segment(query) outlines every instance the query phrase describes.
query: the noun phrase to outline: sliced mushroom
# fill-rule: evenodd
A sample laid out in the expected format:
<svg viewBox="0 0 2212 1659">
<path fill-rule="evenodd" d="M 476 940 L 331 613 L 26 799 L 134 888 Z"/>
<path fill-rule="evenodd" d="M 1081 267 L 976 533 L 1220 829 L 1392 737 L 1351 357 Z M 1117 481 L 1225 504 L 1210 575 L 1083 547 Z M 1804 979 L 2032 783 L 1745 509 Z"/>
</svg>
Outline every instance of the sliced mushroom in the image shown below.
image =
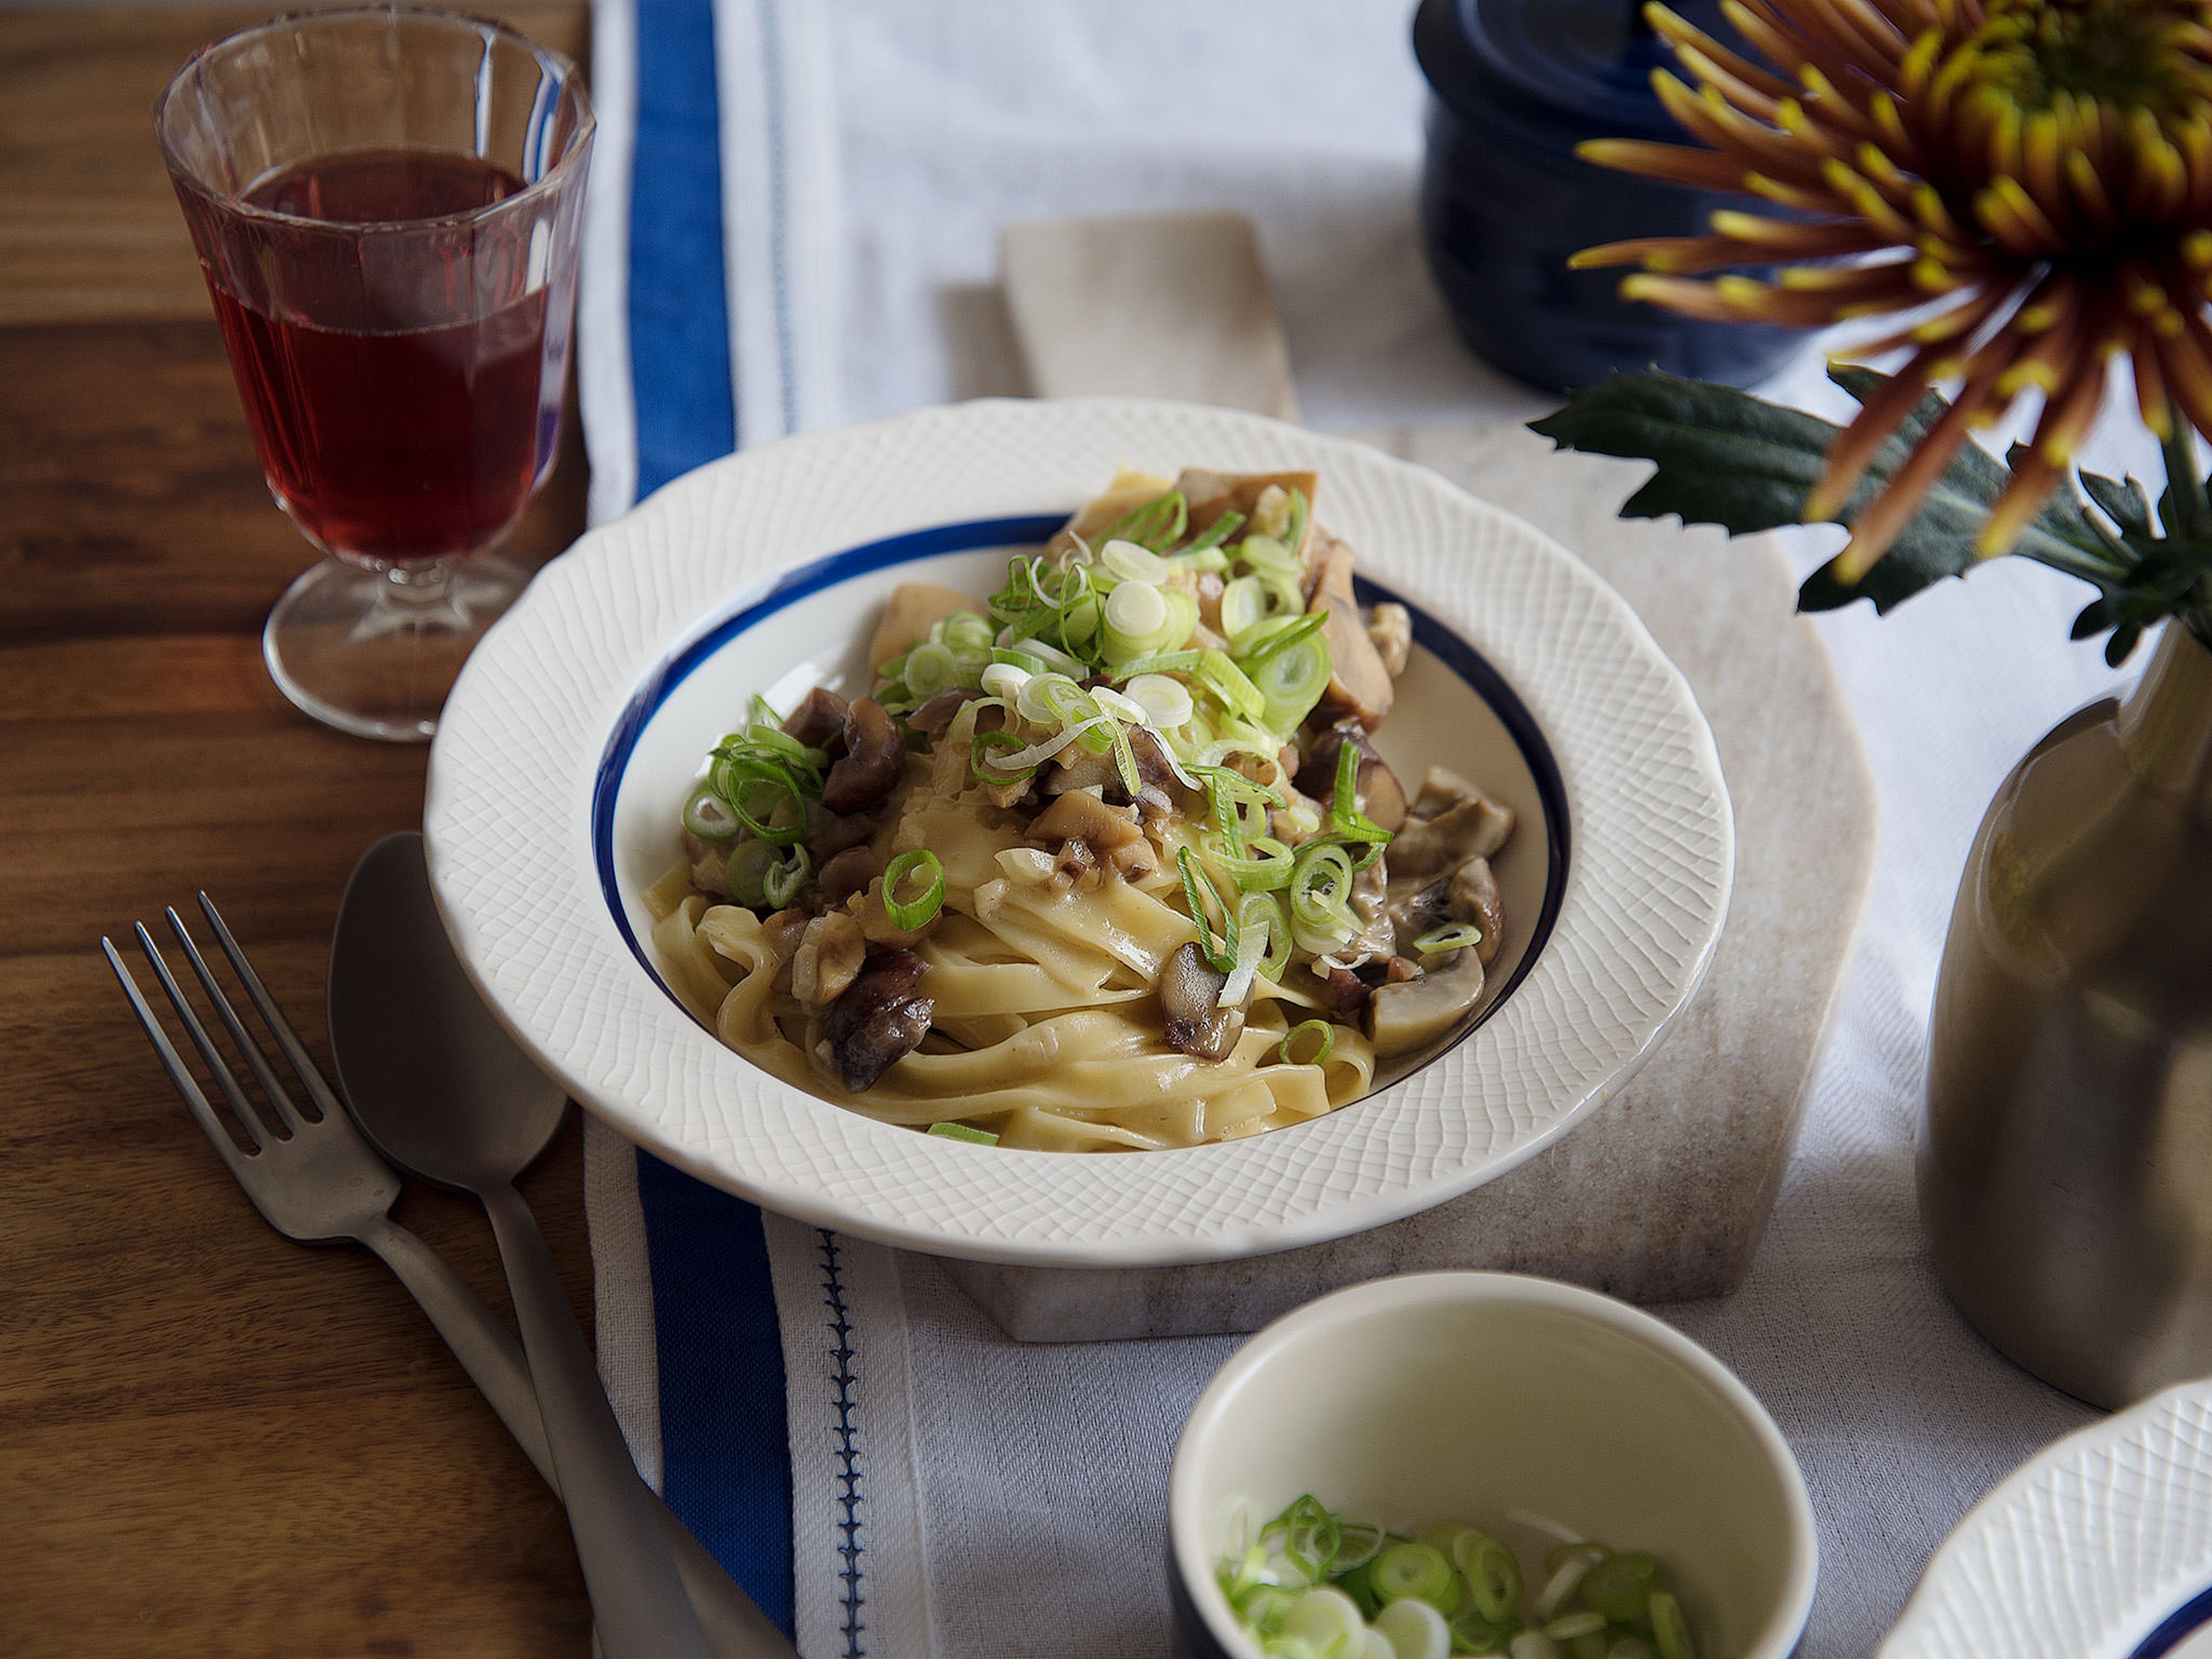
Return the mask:
<svg viewBox="0 0 2212 1659">
<path fill-rule="evenodd" d="M 860 1093 L 872 1087 L 894 1063 L 917 1047 L 927 1031 L 934 1012 L 934 999 L 915 994 L 925 965 L 912 951 L 899 950 L 872 955 L 829 1008 L 823 1022 L 823 1034 L 832 1062 L 848 1090 Z"/>
<path fill-rule="evenodd" d="M 1097 869 L 1097 855 L 1088 842 L 1077 837 L 1063 842 L 1053 861 L 1053 874 L 1058 885 L 1064 889 L 1096 884 L 1094 878 Z"/>
<path fill-rule="evenodd" d="M 809 829 L 805 844 L 817 868 L 824 868 L 842 853 L 871 839 L 876 830 L 873 816 L 865 813 L 841 814 L 829 811 L 818 799 L 809 804 Z"/>
<path fill-rule="evenodd" d="M 1478 855 L 1462 864 L 1450 882 L 1448 897 L 1453 919 L 1474 925 L 1480 932 L 1480 939 L 1474 949 L 1486 967 L 1494 959 L 1503 937 L 1505 921 L 1502 895 L 1488 859 Z"/>
<path fill-rule="evenodd" d="M 1091 787 L 1060 794 L 1030 823 L 1030 836 L 1047 842 L 1075 839 L 1086 842 L 1096 852 L 1105 854 L 1145 837 L 1134 809 L 1108 805 L 1098 790 Z"/>
<path fill-rule="evenodd" d="M 1369 1000 L 1369 1033 L 1379 1056 L 1391 1056 L 1423 1048 L 1443 1037 L 1472 1009 L 1482 994 L 1485 981 L 1482 963 L 1474 951 L 1462 951 L 1430 967 L 1422 976 L 1401 982 L 1386 983 L 1375 990 Z"/>
<path fill-rule="evenodd" d="M 809 748 L 824 748 L 842 732 L 848 713 L 848 700 L 826 688 L 813 688 L 783 721 L 782 731 Z"/>
<path fill-rule="evenodd" d="M 813 920 L 805 928 L 791 962 L 791 992 L 801 1003 L 817 1007 L 833 1001 L 848 988 L 861 969 L 866 951 L 866 940 L 857 921 L 847 913 L 832 911 Z"/>
<path fill-rule="evenodd" d="M 1131 799 L 1113 752 L 1097 756 L 1079 744 L 1071 744 L 1061 759 L 1053 763 L 1043 779 L 1045 793 L 1056 796 L 1077 790 L 1094 789 L 1119 804 Z M 1141 789 L 1149 788 L 1167 792 L 1175 783 L 1175 775 L 1154 733 L 1148 728 L 1139 726 L 1129 729 L 1130 748 Z"/>
<path fill-rule="evenodd" d="M 1405 605 L 1387 602 L 1371 606 L 1367 616 L 1367 632 L 1387 672 L 1394 679 L 1402 675 L 1409 661 L 1412 640 L 1411 615 Z"/>
<path fill-rule="evenodd" d="M 1408 945 L 1444 921 L 1449 916 L 1449 882 L 1443 878 L 1425 882 L 1394 875 L 1389 882 L 1390 911 L 1398 938 Z"/>
<path fill-rule="evenodd" d="M 957 590 L 927 583 L 902 583 L 895 589 L 884 616 L 870 641 L 868 659 L 872 674 L 879 673 L 885 664 L 902 655 L 915 644 L 927 638 L 935 624 L 957 611 L 977 609 L 975 599 Z"/>
<path fill-rule="evenodd" d="M 1483 794 L 1476 787 L 1443 768 L 1431 766 L 1408 818 L 1390 845 L 1389 858 L 1395 877 L 1425 882 L 1455 869 L 1470 858 L 1492 856 L 1504 846 L 1516 826 L 1512 811 Z"/>
<path fill-rule="evenodd" d="M 823 901 L 831 906 L 841 906 L 855 893 L 865 892 L 871 883 L 883 875 L 884 861 L 870 846 L 864 843 L 849 846 L 832 856 L 821 866 L 816 878 Z"/>
<path fill-rule="evenodd" d="M 1370 730 L 1380 725 L 1390 711 L 1395 694 L 1393 682 L 1360 615 L 1352 588 L 1353 555 L 1348 545 L 1317 528 L 1310 535 L 1312 585 L 1308 611 L 1327 614 L 1324 635 L 1330 648 L 1333 668 L 1322 705 L 1335 714 L 1356 715 Z"/>
<path fill-rule="evenodd" d="M 1360 757 L 1354 781 L 1355 797 L 1360 811 L 1382 829 L 1395 833 L 1407 818 L 1407 800 L 1402 784 L 1369 739 L 1366 728 L 1358 719 L 1349 717 L 1334 723 L 1315 738 L 1296 778 L 1298 789 L 1321 802 L 1332 802 L 1342 747 L 1347 742 L 1354 744 Z"/>
<path fill-rule="evenodd" d="M 1405 956 L 1393 957 L 1387 966 L 1385 981 L 1386 984 L 1401 984 L 1424 976 L 1425 970 L 1418 963 Z"/>
<path fill-rule="evenodd" d="M 1227 978 L 1207 962 L 1195 943 L 1187 943 L 1170 954 L 1163 966 L 1158 987 L 1168 1042 L 1180 1051 L 1212 1062 L 1223 1060 L 1233 1050 L 1245 1024 L 1249 998 L 1245 1006 L 1219 1007 L 1217 1003 Z"/>
<path fill-rule="evenodd" d="M 910 712 L 906 718 L 908 726 L 935 738 L 943 737 L 960 708 L 979 694 L 960 688 L 955 688 L 936 695 Z"/>
<path fill-rule="evenodd" d="M 1322 969 L 1316 962 L 1318 984 L 1307 988 L 1315 999 L 1336 1014 L 1346 1016 L 1352 1015 L 1366 1004 L 1374 988 L 1348 968 L 1339 965 Z"/>
<path fill-rule="evenodd" d="M 823 807 L 836 813 L 852 813 L 874 806 L 903 776 L 907 752 L 903 735 L 882 705 L 871 697 L 854 699 L 848 711 L 843 729 L 848 752 L 829 771 L 821 798 Z"/>
<path fill-rule="evenodd" d="M 904 947 L 916 943 L 935 929 L 945 914 L 941 909 L 916 928 L 902 928 L 890 918 L 883 899 L 884 878 L 880 875 L 872 879 L 865 893 L 856 893 L 845 902 L 845 910 L 856 920 L 871 945 Z"/>
</svg>

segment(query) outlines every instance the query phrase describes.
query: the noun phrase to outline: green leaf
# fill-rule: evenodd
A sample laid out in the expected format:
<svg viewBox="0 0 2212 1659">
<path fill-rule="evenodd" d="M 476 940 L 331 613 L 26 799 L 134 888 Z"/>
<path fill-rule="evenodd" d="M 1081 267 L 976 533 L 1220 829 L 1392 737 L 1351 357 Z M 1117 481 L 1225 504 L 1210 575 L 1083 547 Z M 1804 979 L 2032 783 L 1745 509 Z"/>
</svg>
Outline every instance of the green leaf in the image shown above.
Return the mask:
<svg viewBox="0 0 2212 1659">
<path fill-rule="evenodd" d="M 1623 517 L 1680 516 L 1686 523 L 1713 523 L 1740 535 L 1802 522 L 1802 505 L 1840 428 L 1825 420 L 1727 388 L 1654 371 L 1613 377 L 1574 394 L 1565 407 L 1530 426 L 1563 447 L 1656 462 L 1656 471 L 1622 507 Z M 1974 541 L 2009 475 L 2002 465 L 1977 445 L 1967 444 L 1887 553 L 1856 585 L 1843 584 L 1826 567 L 1807 580 L 1800 592 L 1801 610 L 1826 610 L 1866 598 L 1883 612 L 1944 577 L 1960 575 L 1978 563 Z M 2087 519 L 2071 493 L 2061 493 L 2028 526 L 2014 551 L 2103 586 L 2126 575 L 2126 566 Z M 1878 453 L 1835 521 L 1850 526 L 1877 495 L 1948 405 L 1931 392 Z M 1834 372 L 1837 383 L 1862 401 L 1885 381 L 1874 371 L 1845 368 Z"/>
<path fill-rule="evenodd" d="M 2130 477 L 2123 483 L 2084 471 L 2078 474 L 2082 488 L 2094 503 L 2115 523 L 2124 538 L 2149 538 L 2153 534 L 2150 502 L 2142 485 Z"/>
</svg>

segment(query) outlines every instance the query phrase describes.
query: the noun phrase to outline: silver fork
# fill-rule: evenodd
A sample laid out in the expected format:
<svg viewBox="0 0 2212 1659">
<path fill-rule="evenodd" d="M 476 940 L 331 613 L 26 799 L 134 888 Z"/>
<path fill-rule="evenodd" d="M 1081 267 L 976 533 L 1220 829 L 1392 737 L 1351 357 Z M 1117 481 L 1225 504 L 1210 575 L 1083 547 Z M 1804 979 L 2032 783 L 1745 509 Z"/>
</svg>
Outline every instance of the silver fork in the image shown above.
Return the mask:
<svg viewBox="0 0 2212 1659">
<path fill-rule="evenodd" d="M 441 1255 L 387 1214 L 401 1189 L 399 1175 L 363 1139 L 208 896 L 202 891 L 198 902 L 215 938 L 313 1108 L 312 1116 L 282 1084 L 173 908 L 166 917 L 201 988 L 278 1123 L 274 1127 L 258 1112 L 142 923 L 134 933 L 163 992 L 251 1146 L 243 1146 L 219 1115 L 109 939 L 100 945 L 155 1051 L 198 1124 L 262 1216 L 282 1234 L 301 1243 L 356 1242 L 379 1255 L 412 1294 L 542 1477 L 558 1492 L 535 1394 L 520 1341 Z M 709 1644 L 720 1659 L 754 1659 L 791 1651 L 786 1640 L 684 1524 L 656 1498 L 656 1512 Z"/>
</svg>

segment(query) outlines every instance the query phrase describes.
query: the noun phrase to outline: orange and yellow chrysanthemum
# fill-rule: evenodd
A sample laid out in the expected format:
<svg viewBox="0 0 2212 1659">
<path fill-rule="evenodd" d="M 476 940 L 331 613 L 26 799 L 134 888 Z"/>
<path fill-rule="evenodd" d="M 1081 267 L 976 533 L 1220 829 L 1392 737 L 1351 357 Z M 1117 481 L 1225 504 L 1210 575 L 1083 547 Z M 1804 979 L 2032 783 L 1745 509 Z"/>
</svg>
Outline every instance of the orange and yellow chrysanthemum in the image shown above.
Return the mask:
<svg viewBox="0 0 2212 1659">
<path fill-rule="evenodd" d="M 1897 326 L 1850 354 L 1866 359 L 1905 352 L 1903 364 L 1839 437 L 1804 507 L 1808 521 L 1832 518 L 1929 386 L 1957 382 L 1953 404 L 1857 521 L 1837 574 L 1854 581 L 1892 544 L 1975 427 L 1990 423 L 2031 387 L 2045 399 L 2030 447 L 1983 532 L 1982 552 L 2005 551 L 2057 485 L 2099 412 L 2112 358 L 2130 353 L 2142 419 L 2164 439 L 2173 411 L 2212 437 L 2212 332 L 2204 314 L 2212 270 L 2212 0 L 1723 0 L 1723 15 L 1765 64 L 1730 51 L 1657 3 L 1646 9 L 1692 82 L 1661 70 L 1655 81 L 1665 106 L 1700 148 L 1606 139 L 1583 147 L 1587 159 L 1642 174 L 1762 198 L 1788 213 L 1717 212 L 1707 235 L 1619 242 L 1578 254 L 1577 266 L 1641 263 L 1622 292 L 1695 317 L 1816 325 L 1889 315 Z M 1693 273 L 1778 265 L 1771 280 Z"/>
</svg>

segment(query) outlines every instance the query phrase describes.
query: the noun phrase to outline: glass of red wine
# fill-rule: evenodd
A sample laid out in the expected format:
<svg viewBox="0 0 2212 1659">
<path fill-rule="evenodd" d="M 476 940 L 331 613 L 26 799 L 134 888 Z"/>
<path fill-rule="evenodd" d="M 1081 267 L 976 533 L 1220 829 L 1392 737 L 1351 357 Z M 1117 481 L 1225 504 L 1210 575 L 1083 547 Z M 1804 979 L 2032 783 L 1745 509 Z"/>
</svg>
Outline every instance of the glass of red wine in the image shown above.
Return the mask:
<svg viewBox="0 0 2212 1659">
<path fill-rule="evenodd" d="M 594 120 L 575 65 L 502 25 L 428 9 L 380 5 L 281 17 L 206 47 L 176 76 L 155 109 L 161 145 L 202 264 L 264 472 L 277 504 L 325 558 L 292 585 L 268 618 L 263 641 L 271 677 L 295 704 L 326 723 L 363 736 L 426 738 L 468 649 L 519 592 L 529 573 L 489 551 L 515 523 L 554 461 L 573 334 L 578 236 Z"/>
</svg>

